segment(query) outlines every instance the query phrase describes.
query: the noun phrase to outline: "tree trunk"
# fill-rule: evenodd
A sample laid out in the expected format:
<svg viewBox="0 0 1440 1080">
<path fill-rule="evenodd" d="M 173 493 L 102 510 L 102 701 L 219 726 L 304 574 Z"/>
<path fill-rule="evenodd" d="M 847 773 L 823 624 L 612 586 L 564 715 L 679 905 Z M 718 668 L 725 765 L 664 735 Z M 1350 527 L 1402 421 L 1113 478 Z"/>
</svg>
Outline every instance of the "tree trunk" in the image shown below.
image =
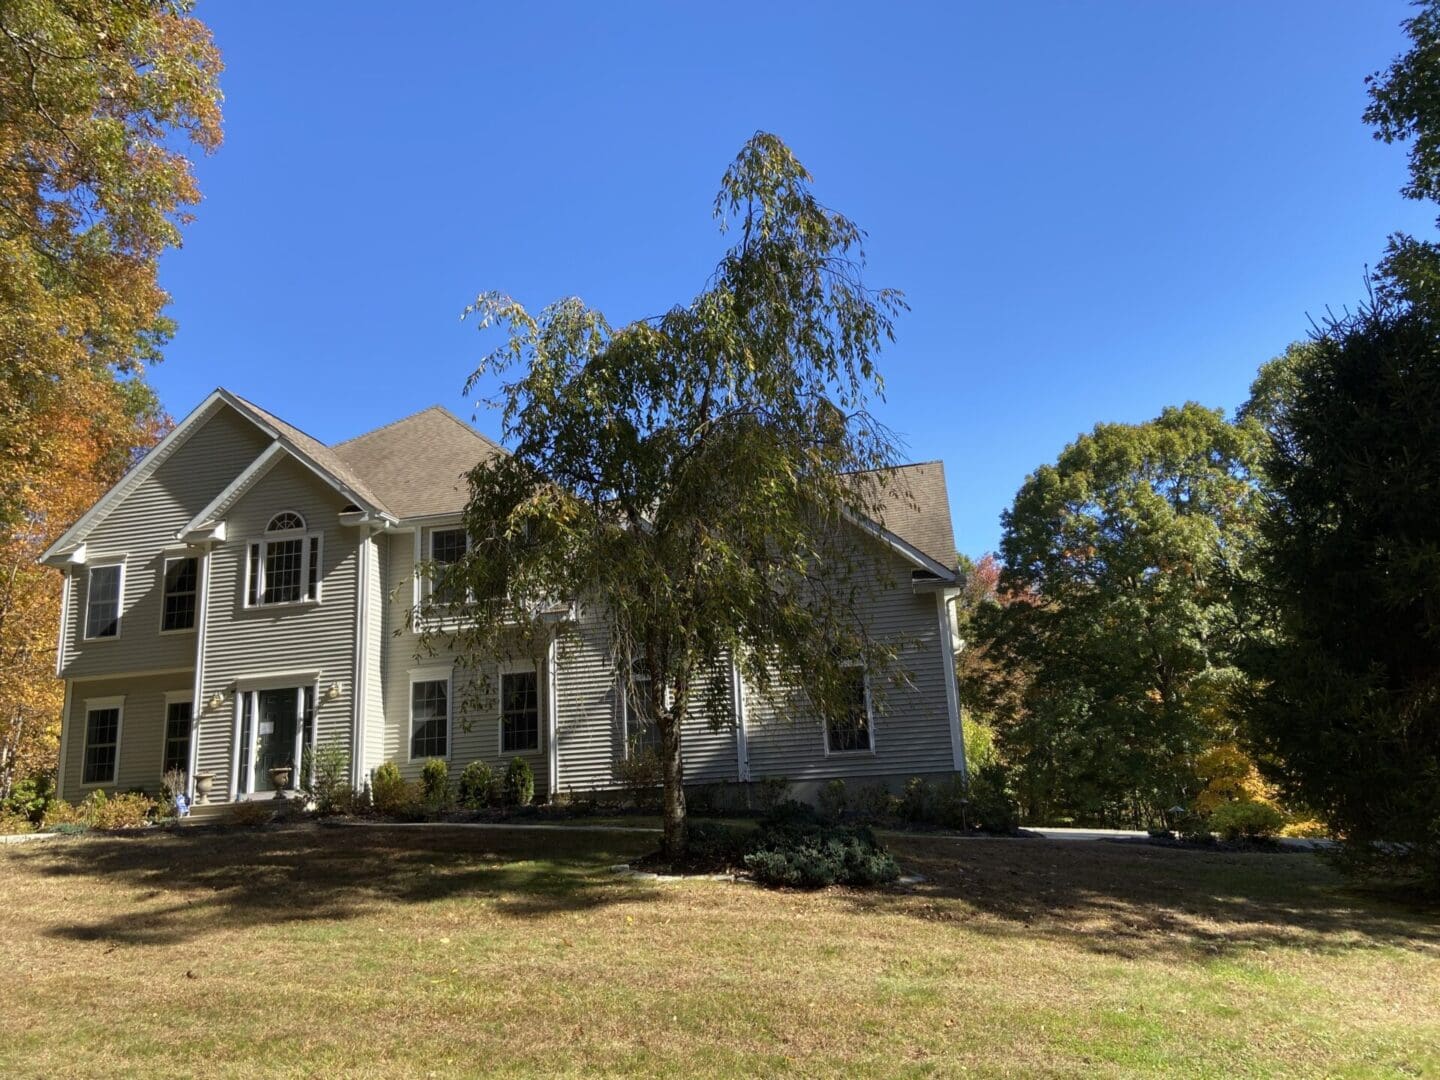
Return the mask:
<svg viewBox="0 0 1440 1080">
<path fill-rule="evenodd" d="M 672 861 L 683 858 L 687 849 L 686 806 L 683 785 L 683 765 L 681 749 L 681 716 L 669 711 L 661 714 L 660 723 L 661 747 L 660 752 L 664 790 L 662 855 Z"/>
</svg>

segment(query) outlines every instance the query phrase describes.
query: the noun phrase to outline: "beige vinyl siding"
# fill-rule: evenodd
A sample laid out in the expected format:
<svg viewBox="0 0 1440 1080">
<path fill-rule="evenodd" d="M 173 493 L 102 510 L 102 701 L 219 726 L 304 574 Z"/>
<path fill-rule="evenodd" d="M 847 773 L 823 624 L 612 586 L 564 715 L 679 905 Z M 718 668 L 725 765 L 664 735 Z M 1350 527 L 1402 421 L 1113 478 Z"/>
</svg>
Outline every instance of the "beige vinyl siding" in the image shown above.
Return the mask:
<svg viewBox="0 0 1440 1080">
<path fill-rule="evenodd" d="M 59 796 L 71 802 L 78 802 L 98 787 L 109 793 L 141 787 L 153 795 L 158 791 L 161 779 L 167 692 L 189 694 L 193 687 L 189 673 L 147 677 L 126 676 L 82 681 L 71 684 L 68 713 L 64 720 L 69 727 L 65 756 L 59 768 Z M 118 754 L 116 782 L 104 785 L 82 785 L 86 729 L 86 700 L 124 698 Z"/>
<path fill-rule="evenodd" d="M 493 662 L 475 672 L 455 668 L 455 652 L 438 645 L 433 652 L 424 651 L 420 635 L 406 628 L 406 618 L 414 596 L 414 534 L 396 533 L 380 538 L 382 545 L 388 545 L 385 561 L 385 637 L 383 670 L 384 722 L 383 759 L 396 763 L 406 778 L 419 778 L 424 759 L 410 760 L 410 717 L 411 671 L 440 668 L 452 670 L 452 719 L 448 759 L 453 783 L 468 761 L 484 760 L 500 773 L 515 754 L 501 754 L 497 667 Z M 537 800 L 544 797 L 549 785 L 547 728 L 548 682 L 544 655 L 528 659 L 537 670 L 541 712 L 539 747 L 534 751 L 521 754 L 534 771 Z M 472 692 L 476 676 L 485 680 Z"/>
<path fill-rule="evenodd" d="M 316 711 L 317 739 L 323 743 L 334 741 L 350 749 L 353 720 L 354 647 L 359 530 L 339 524 L 338 515 L 348 500 L 294 459 L 286 457 L 250 489 L 227 514 L 227 540 L 212 551 L 210 607 L 203 678 L 199 769 L 216 774 L 212 802 L 228 797 L 233 756 L 236 681 L 284 673 L 308 673 L 295 684 L 310 683 L 309 673 L 318 671 Z M 269 519 L 284 509 L 303 515 L 309 532 L 322 534 L 320 603 L 244 607 L 245 567 L 249 542 L 262 538 Z M 208 698 L 219 693 L 224 700 L 219 709 L 209 709 Z M 334 683 L 341 689 L 338 698 L 326 701 L 326 690 Z"/>
<path fill-rule="evenodd" d="M 598 612 L 586 611 L 576 625 L 560 636 L 558 663 L 560 777 L 562 792 L 579 792 L 617 787 L 619 783 L 615 765 L 624 758 L 625 740 L 622 696 L 610 652 L 607 626 Z M 735 729 L 729 701 L 714 717 L 698 694 L 681 731 L 686 784 L 732 781 L 738 779 Z M 719 674 L 728 684 L 728 668 Z"/>
<path fill-rule="evenodd" d="M 795 781 L 931 774 L 953 771 L 953 761 L 946 684 L 952 661 L 945 654 L 950 644 L 941 639 L 936 594 L 913 594 L 909 564 L 887 551 L 871 571 L 873 595 L 865 610 L 870 632 L 880 640 L 906 643 L 895 673 L 906 680 L 901 686 L 880 677 L 872 680 L 872 734 L 874 753 L 825 754 L 824 730 L 817 718 L 783 700 L 761 698 L 752 686 L 746 688 L 746 734 L 752 780 L 783 776 Z"/>
<path fill-rule="evenodd" d="M 366 662 L 364 759 L 361 763 L 361 776 L 367 776 L 385 757 L 385 662 L 390 646 L 387 619 L 386 573 L 388 568 L 391 537 L 380 536 L 370 540 L 371 554 L 369 561 L 369 602 L 365 635 Z"/>
<path fill-rule="evenodd" d="M 176 533 L 257 456 L 269 441 L 254 425 L 223 405 L 123 500 L 85 539 L 89 565 L 125 556 L 120 635 L 114 639 L 84 641 L 88 580 L 87 566 L 73 566 L 62 673 L 68 677 L 162 670 L 195 664 L 196 633 L 160 634 L 164 549 L 176 547 Z"/>
</svg>

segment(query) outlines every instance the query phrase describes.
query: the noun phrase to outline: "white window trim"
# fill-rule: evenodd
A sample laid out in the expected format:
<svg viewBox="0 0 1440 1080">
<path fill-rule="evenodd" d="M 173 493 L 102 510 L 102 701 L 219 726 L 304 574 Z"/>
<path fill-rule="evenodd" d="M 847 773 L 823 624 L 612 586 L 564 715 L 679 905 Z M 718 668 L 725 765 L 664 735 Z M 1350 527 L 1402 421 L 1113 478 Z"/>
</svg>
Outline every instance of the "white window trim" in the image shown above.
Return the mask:
<svg viewBox="0 0 1440 1080">
<path fill-rule="evenodd" d="M 91 789 L 118 785 L 118 779 L 123 730 L 125 695 L 97 698 L 84 699 L 85 715 L 80 766 L 80 787 Z M 118 711 L 115 741 L 115 752 L 113 769 L 109 780 L 86 782 L 85 777 L 85 763 L 89 747 L 89 728 L 88 719 L 90 712 L 113 708 Z"/>
<path fill-rule="evenodd" d="M 433 566 L 435 538 L 437 532 L 461 531 L 464 538 L 464 552 L 468 554 L 470 547 L 470 537 L 462 522 L 457 520 L 453 522 L 437 523 L 424 528 L 425 537 L 422 549 L 425 553 L 425 561 Z M 434 579 L 432 574 L 426 572 L 423 576 L 422 590 L 424 598 L 428 599 L 433 595 Z M 467 600 L 471 599 L 467 589 Z"/>
<path fill-rule="evenodd" d="M 319 605 L 323 598 L 324 556 L 323 530 L 288 530 L 275 532 L 267 532 L 246 541 L 243 551 L 244 571 L 240 576 L 242 585 L 242 609 L 257 610 L 272 608 L 289 608 Z M 269 543 L 297 540 L 302 540 L 301 559 L 301 598 L 292 601 L 264 602 L 266 550 Z M 317 548 L 315 594 L 313 598 L 308 596 L 310 555 L 313 544 Z M 255 567 L 258 577 L 252 590 L 250 551 L 257 545 L 259 549 Z M 254 603 L 249 602 L 253 590 L 256 599 Z"/>
<path fill-rule="evenodd" d="M 98 642 L 118 640 L 123 632 L 123 623 L 126 577 L 126 556 L 88 563 L 84 606 L 81 625 L 82 640 L 88 642 Z M 118 567 L 120 572 L 117 593 L 116 633 L 112 635 L 92 636 L 90 632 L 89 615 L 92 593 L 94 570 Z"/>
<path fill-rule="evenodd" d="M 159 634 L 166 635 L 195 634 L 199 619 L 199 603 L 201 588 L 202 559 L 197 555 L 187 554 L 163 555 L 160 580 L 160 595 Z M 173 562 L 179 561 L 192 558 L 196 563 L 195 600 L 195 622 L 188 628 L 165 629 L 164 625 L 167 594 L 168 567 Z"/>
<path fill-rule="evenodd" d="M 318 673 L 305 674 L 260 676 L 238 681 L 234 695 L 234 723 L 232 741 L 233 747 L 231 781 L 232 790 L 231 801 L 273 797 L 273 791 L 256 792 L 254 759 L 258 745 L 259 714 L 258 695 L 263 690 L 294 689 L 296 696 L 297 722 L 294 743 L 294 763 L 289 791 L 300 791 L 300 777 L 305 718 L 303 689 L 311 688 L 312 707 L 315 711 L 316 742 L 319 738 L 319 710 L 321 702 Z M 249 737 L 245 746 L 240 746 L 245 700 L 251 694 L 253 698 Z M 239 788 L 239 775 L 242 753 L 250 763 L 245 790 Z"/>
<path fill-rule="evenodd" d="M 427 755 L 418 758 L 413 754 L 415 717 L 413 709 L 414 703 L 413 692 L 415 683 L 428 682 L 444 682 L 446 686 L 446 752 L 443 756 L 443 760 L 450 760 L 454 752 L 453 736 L 454 701 L 453 690 L 453 667 L 438 666 L 434 667 L 411 669 L 407 685 L 407 713 L 408 719 L 406 737 L 407 762 L 423 761 L 439 755 Z"/>
<path fill-rule="evenodd" d="M 624 760 L 629 760 L 631 751 L 628 709 L 630 685 L 636 679 L 633 664 L 628 679 L 623 675 L 618 679 L 619 687 L 620 726 L 622 735 L 622 747 Z M 670 702 L 670 689 L 668 685 L 664 689 L 662 700 L 668 709 Z M 649 675 L 642 675 L 642 680 L 647 683 L 651 681 Z"/>
<path fill-rule="evenodd" d="M 851 758 L 869 755 L 874 756 L 876 752 L 875 718 L 870 675 L 867 671 L 863 676 L 864 699 L 866 718 L 866 730 L 869 744 L 868 748 L 852 750 L 832 750 L 829 745 L 830 723 L 829 718 L 821 717 L 822 743 L 825 757 Z"/>
<path fill-rule="evenodd" d="M 184 770 L 187 775 L 187 785 L 193 770 L 191 762 L 194 756 L 196 740 L 196 718 L 194 708 L 194 697 L 193 688 L 164 692 L 164 713 L 162 719 L 160 767 L 162 779 L 165 771 L 165 761 L 168 739 L 169 712 L 171 704 L 187 703 L 191 704 L 191 713 L 188 742 Z"/>
<path fill-rule="evenodd" d="M 537 666 L 532 660 L 505 661 L 499 665 L 497 675 L 497 743 L 498 751 L 501 756 L 514 756 L 543 753 L 544 748 L 543 728 L 544 714 L 544 703 L 541 697 L 542 687 Z M 536 743 L 533 748 L 513 750 L 506 750 L 504 740 L 504 680 L 507 675 L 534 673 L 536 677 L 537 707 L 537 726 Z"/>
</svg>

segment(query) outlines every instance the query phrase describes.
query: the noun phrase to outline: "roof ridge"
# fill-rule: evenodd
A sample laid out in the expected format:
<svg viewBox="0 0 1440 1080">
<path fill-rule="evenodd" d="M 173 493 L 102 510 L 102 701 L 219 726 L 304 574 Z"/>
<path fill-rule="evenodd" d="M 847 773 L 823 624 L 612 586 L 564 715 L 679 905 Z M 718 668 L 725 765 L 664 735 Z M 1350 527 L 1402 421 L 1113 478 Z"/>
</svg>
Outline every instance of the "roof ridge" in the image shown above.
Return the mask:
<svg viewBox="0 0 1440 1080">
<path fill-rule="evenodd" d="M 438 410 L 445 416 L 471 434 L 478 437 L 483 441 L 498 450 L 508 455 L 509 453 L 504 446 L 455 414 L 441 403 L 431 407 Z"/>
<path fill-rule="evenodd" d="M 223 388 L 219 388 L 256 411 L 291 428 L 322 446 L 333 449 L 321 439 L 292 422 L 234 391 Z"/>
<path fill-rule="evenodd" d="M 440 404 L 432 404 L 416 411 L 334 444 L 334 448 L 339 448 L 368 437 L 382 432 L 433 411 L 447 412 Z"/>
</svg>

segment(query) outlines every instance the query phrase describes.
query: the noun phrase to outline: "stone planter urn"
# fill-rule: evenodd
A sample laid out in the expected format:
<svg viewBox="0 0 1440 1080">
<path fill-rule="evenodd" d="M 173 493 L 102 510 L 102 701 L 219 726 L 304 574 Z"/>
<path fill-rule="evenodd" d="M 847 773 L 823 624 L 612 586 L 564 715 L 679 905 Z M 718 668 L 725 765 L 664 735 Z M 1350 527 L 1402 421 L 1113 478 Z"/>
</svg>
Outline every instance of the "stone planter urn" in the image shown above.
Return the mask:
<svg viewBox="0 0 1440 1080">
<path fill-rule="evenodd" d="M 285 796 L 284 792 L 289 786 L 294 767 L 286 765 L 268 769 L 268 776 L 275 790 L 275 797 L 282 800 Z"/>
<path fill-rule="evenodd" d="M 197 803 L 208 803 L 210 793 L 213 787 L 214 779 L 214 774 L 209 772 L 197 772 L 194 777 L 194 783 Z"/>
</svg>

